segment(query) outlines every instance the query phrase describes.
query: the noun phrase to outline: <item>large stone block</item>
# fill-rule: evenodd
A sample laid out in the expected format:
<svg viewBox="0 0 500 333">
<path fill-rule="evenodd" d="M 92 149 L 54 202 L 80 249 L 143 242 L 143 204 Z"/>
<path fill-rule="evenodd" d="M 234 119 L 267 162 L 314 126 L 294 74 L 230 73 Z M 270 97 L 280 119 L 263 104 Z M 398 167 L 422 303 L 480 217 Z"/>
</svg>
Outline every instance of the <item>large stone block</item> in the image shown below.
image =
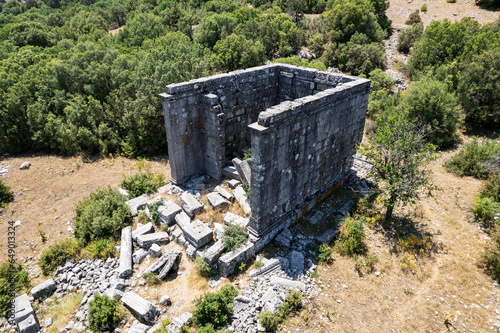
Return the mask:
<svg viewBox="0 0 500 333">
<path fill-rule="evenodd" d="M 230 205 L 231 203 L 230 201 L 226 200 L 223 196 L 218 193 L 212 192 L 207 195 L 207 199 L 210 205 L 215 209 L 222 209 Z"/>
<path fill-rule="evenodd" d="M 154 227 L 152 223 L 150 222 L 146 224 L 138 224 L 136 230 L 135 229 L 132 233 L 132 238 L 135 242 L 137 238 L 137 237 L 141 235 L 152 233 L 154 232 Z"/>
<path fill-rule="evenodd" d="M 18 329 L 19 333 L 35 333 L 40 332 L 40 328 L 34 315 L 30 315 L 30 316 L 19 323 L 18 324 Z"/>
<path fill-rule="evenodd" d="M 197 214 L 204 210 L 205 206 L 195 197 L 191 194 L 187 192 L 184 192 L 181 196 L 180 198 L 182 207 L 187 214 L 188 215 L 192 218 Z"/>
<path fill-rule="evenodd" d="M 230 212 L 227 212 L 224 218 L 224 224 L 229 225 L 238 225 L 242 227 L 247 227 L 249 223 L 249 219 L 240 216 Z"/>
<path fill-rule="evenodd" d="M 14 317 L 16 324 L 18 324 L 26 319 L 30 316 L 35 316 L 35 313 L 32 307 L 29 298 L 28 294 L 24 294 L 14 299 L 14 311 L 15 309 Z"/>
<path fill-rule="evenodd" d="M 128 292 L 123 295 L 121 300 L 125 307 L 129 309 L 134 316 L 140 320 L 148 324 L 154 324 L 156 320 L 157 316 L 157 310 L 156 306 L 152 303 L 146 300 L 133 292 Z"/>
<path fill-rule="evenodd" d="M 41 283 L 35 287 L 31 289 L 31 293 L 32 295 L 35 299 L 48 297 L 49 296 L 53 294 L 57 288 L 55 281 L 51 278 Z"/>
<path fill-rule="evenodd" d="M 232 161 L 240 177 L 241 181 L 249 186 L 251 185 L 251 170 L 249 165 L 247 161 L 245 160 L 241 160 L 236 158 L 232 160 Z"/>
<path fill-rule="evenodd" d="M 184 232 L 184 236 L 188 242 L 194 246 L 195 248 L 199 248 L 204 245 L 210 242 L 213 238 L 213 231 L 208 225 L 204 223 L 199 220 L 196 220 L 191 223 L 185 227 Z"/>
<path fill-rule="evenodd" d="M 137 242 L 140 247 L 144 248 L 148 248 L 155 243 L 160 244 L 166 244 L 170 241 L 169 236 L 167 232 L 157 232 L 159 233 L 155 233 L 143 235 L 137 237 Z"/>
<path fill-rule="evenodd" d="M 226 277 L 234 273 L 234 271 L 236 264 L 249 260 L 255 253 L 254 243 L 248 241 L 236 249 L 232 251 L 227 253 L 219 258 L 218 263 L 219 272 L 222 276 Z"/>
<path fill-rule="evenodd" d="M 222 239 L 220 239 L 211 246 L 205 251 L 202 253 L 201 257 L 210 265 L 214 265 L 222 254 L 224 252 L 225 248 L 224 243 Z"/>
<path fill-rule="evenodd" d="M 182 255 L 180 251 L 169 251 L 167 254 L 167 259 L 163 267 L 160 271 L 158 275 L 159 279 L 164 279 L 168 274 L 171 270 L 175 270 L 178 268 L 179 262 L 181 259 Z"/>
<path fill-rule="evenodd" d="M 181 214 L 176 215 L 175 220 L 177 224 L 181 230 L 184 230 L 185 227 L 191 223 L 191 218 L 184 212 L 179 213 Z"/>
<path fill-rule="evenodd" d="M 180 207 L 172 201 L 168 201 L 165 205 L 159 207 L 158 210 L 159 216 L 162 223 L 165 223 L 170 226 L 174 224 L 175 222 L 175 216 L 180 213 L 182 212 L 182 211 L 181 207 Z"/>
<path fill-rule="evenodd" d="M 214 190 L 214 191 L 218 193 L 224 198 L 229 201 L 234 201 L 234 196 L 229 192 L 220 186 L 216 186 Z"/>
<path fill-rule="evenodd" d="M 132 242 L 132 234 L 131 225 L 122 229 L 121 238 L 120 250 L 119 267 L 118 271 L 119 277 L 124 278 L 129 276 L 133 273 Z"/>
<path fill-rule="evenodd" d="M 246 215 L 247 214 L 251 214 L 251 210 L 250 203 L 245 191 L 241 185 L 237 186 L 233 193 L 236 199 L 242 208 Z"/>
<path fill-rule="evenodd" d="M 168 333 L 180 333 L 181 331 L 182 326 L 186 325 L 188 322 L 193 316 L 190 312 L 186 312 L 184 313 L 178 317 L 174 318 L 171 323 L 168 327 Z"/>
</svg>

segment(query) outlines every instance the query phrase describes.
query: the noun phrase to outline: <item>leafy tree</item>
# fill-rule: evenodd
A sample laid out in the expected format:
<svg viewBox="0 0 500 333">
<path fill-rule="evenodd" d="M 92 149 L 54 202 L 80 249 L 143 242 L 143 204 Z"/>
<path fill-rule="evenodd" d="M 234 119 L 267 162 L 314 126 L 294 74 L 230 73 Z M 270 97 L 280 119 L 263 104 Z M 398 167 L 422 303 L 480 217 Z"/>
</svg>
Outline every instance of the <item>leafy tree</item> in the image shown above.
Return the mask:
<svg viewBox="0 0 500 333">
<path fill-rule="evenodd" d="M 398 92 L 393 94 L 392 90 L 396 82 L 380 69 L 377 69 L 369 73 L 369 77 L 371 80 L 371 85 L 372 89 L 370 93 L 369 101 L 367 111 L 367 115 L 375 119 L 380 115 L 389 115 L 399 103 L 400 95 Z"/>
<path fill-rule="evenodd" d="M 120 320 L 122 316 L 122 312 L 120 310 L 119 303 L 116 299 L 112 299 L 105 295 L 102 296 L 95 292 L 94 297 L 89 303 L 89 312 L 88 316 L 89 320 L 89 325 L 92 330 L 102 332 L 110 330 L 112 325 Z"/>
<path fill-rule="evenodd" d="M 119 40 L 127 45 L 132 46 L 141 46 L 143 42 L 147 39 L 154 39 L 165 33 L 165 29 L 159 17 L 150 13 L 143 14 L 142 13 L 137 15 L 125 25 L 124 29 L 120 32 L 119 36 Z"/>
<path fill-rule="evenodd" d="M 308 41 L 307 43 L 312 52 L 318 57 L 321 56 L 324 50 L 324 46 L 325 42 L 323 34 L 319 33 L 317 33 L 311 37 Z"/>
<path fill-rule="evenodd" d="M 472 62 L 465 62 L 458 79 L 457 97 L 465 111 L 467 122 L 476 126 L 486 126 L 494 129 L 500 127 L 500 46 L 473 58 Z"/>
<path fill-rule="evenodd" d="M 218 41 L 223 39 L 230 35 L 233 31 L 237 23 L 236 19 L 231 16 L 227 14 L 217 14 L 206 17 L 200 24 L 194 37 L 196 42 L 208 48 L 212 49 Z"/>
<path fill-rule="evenodd" d="M 415 42 L 416 42 L 420 39 L 424 29 L 423 23 L 416 23 L 418 24 L 413 24 L 411 28 L 407 29 L 401 30 L 398 38 L 398 51 L 408 53 Z"/>
<path fill-rule="evenodd" d="M 264 49 L 261 43 L 252 41 L 247 39 L 241 35 L 232 34 L 226 38 L 216 43 L 214 47 L 214 52 L 215 54 L 213 60 L 216 65 L 220 68 L 225 68 L 229 70 L 233 70 L 261 65 L 263 62 L 263 53 Z"/>
<path fill-rule="evenodd" d="M 405 22 L 406 25 L 412 25 L 416 24 L 421 23 L 421 18 L 419 14 L 419 10 L 417 8 L 417 10 L 413 12 L 409 15 L 409 19 L 406 21 Z"/>
<path fill-rule="evenodd" d="M 230 284 L 225 284 L 218 292 L 214 293 L 208 292 L 202 295 L 196 302 L 196 310 L 193 311 L 193 315 L 198 325 L 203 326 L 210 323 L 215 328 L 221 328 L 228 324 L 233 313 L 233 308 L 231 304 L 236 296 L 238 295 L 238 291 Z"/>
<path fill-rule="evenodd" d="M 448 92 L 446 84 L 429 77 L 425 77 L 418 81 L 412 83 L 404 94 L 400 104 L 401 110 L 407 113 L 409 117 L 424 126 L 428 126 L 428 141 L 442 148 L 448 147 L 455 143 L 458 137 L 457 130 L 460 126 L 462 122 L 461 114 L 454 95 Z"/>
<path fill-rule="evenodd" d="M 398 114 L 389 118 L 381 117 L 377 121 L 377 130 L 369 139 L 369 145 L 361 145 L 359 152 L 367 157 L 369 162 L 373 165 L 372 173 L 375 178 L 384 183 L 382 188 L 385 193 L 384 201 L 386 208 L 385 220 L 390 221 L 395 206 L 399 203 L 406 204 L 415 202 L 420 196 L 422 189 L 426 195 L 432 195 L 432 191 L 436 189 L 429 178 L 430 171 L 424 168 L 433 157 L 434 146 L 426 142 L 424 129 L 419 128 L 403 115 Z"/>
</svg>

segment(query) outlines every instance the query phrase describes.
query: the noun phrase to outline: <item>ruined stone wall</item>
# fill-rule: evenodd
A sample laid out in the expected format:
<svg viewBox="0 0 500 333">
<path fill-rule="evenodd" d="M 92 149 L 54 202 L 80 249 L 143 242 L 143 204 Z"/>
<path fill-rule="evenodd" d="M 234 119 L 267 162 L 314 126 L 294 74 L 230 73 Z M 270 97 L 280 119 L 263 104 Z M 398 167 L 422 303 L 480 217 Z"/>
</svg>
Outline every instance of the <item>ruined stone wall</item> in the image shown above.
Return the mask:
<svg viewBox="0 0 500 333">
<path fill-rule="evenodd" d="M 165 94 L 161 94 L 164 110 L 173 183 L 182 184 L 198 174 L 206 173 L 219 180 L 228 157 L 251 144 L 252 152 L 252 178 L 250 201 L 252 212 L 250 227 L 251 234 L 258 238 L 273 234 L 284 226 L 304 215 L 308 209 L 346 177 L 350 169 L 355 148 L 362 138 L 370 81 L 354 77 L 287 65 L 276 64 L 218 75 L 167 86 Z"/>
</svg>

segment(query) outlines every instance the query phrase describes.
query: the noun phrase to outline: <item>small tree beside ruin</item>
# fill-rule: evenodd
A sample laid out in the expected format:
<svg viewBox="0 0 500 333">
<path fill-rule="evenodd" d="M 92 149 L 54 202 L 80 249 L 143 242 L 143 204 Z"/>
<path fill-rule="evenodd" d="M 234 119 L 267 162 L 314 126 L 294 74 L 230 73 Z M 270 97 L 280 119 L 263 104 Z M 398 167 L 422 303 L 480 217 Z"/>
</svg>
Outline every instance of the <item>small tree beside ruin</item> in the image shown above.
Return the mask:
<svg viewBox="0 0 500 333">
<path fill-rule="evenodd" d="M 432 197 L 432 191 L 438 188 L 432 184 L 429 176 L 432 172 L 424 167 L 434 158 L 435 146 L 426 142 L 424 128 L 419 128 L 404 115 L 396 115 L 389 118 L 380 117 L 377 122 L 377 129 L 373 135 L 369 137 L 370 145 L 360 145 L 358 151 L 367 157 L 368 161 L 373 167 L 371 173 L 377 181 L 381 181 L 384 194 L 384 203 L 386 208 L 385 221 L 390 221 L 394 208 L 398 203 L 405 204 L 413 204 L 423 194 Z"/>
</svg>

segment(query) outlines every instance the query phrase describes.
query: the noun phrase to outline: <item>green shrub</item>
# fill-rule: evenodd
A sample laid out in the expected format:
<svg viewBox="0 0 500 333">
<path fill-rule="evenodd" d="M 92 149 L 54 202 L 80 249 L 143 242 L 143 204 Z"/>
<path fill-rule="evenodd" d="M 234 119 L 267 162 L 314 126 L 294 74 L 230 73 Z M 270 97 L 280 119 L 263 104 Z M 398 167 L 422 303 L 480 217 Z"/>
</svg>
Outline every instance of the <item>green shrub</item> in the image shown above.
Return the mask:
<svg viewBox="0 0 500 333">
<path fill-rule="evenodd" d="M 108 296 L 101 296 L 96 293 L 93 300 L 89 302 L 89 311 L 88 315 L 89 325 L 92 330 L 101 332 L 108 331 L 114 323 L 118 322 L 122 316 L 119 306 L 119 302 L 117 300 L 109 298 Z"/>
<path fill-rule="evenodd" d="M 114 239 L 110 238 L 106 239 L 99 239 L 90 243 L 84 248 L 82 249 L 80 254 L 80 258 L 89 259 L 100 259 L 104 261 L 110 257 L 116 257 L 117 254 L 115 249 L 116 243 Z"/>
<path fill-rule="evenodd" d="M 489 176 L 490 172 L 486 164 L 487 161 L 497 154 L 500 154 L 500 144 L 487 140 L 481 143 L 480 143 L 476 137 L 474 140 L 461 149 L 459 153 L 454 156 L 449 160 L 445 162 L 445 167 L 447 171 L 455 174 L 460 177 L 465 176 L 472 176 L 481 179 L 485 179 Z"/>
<path fill-rule="evenodd" d="M 492 233 L 492 245 L 487 246 L 482 256 L 482 263 L 486 269 L 495 280 L 500 281 L 500 228 L 496 228 L 495 232 Z"/>
<path fill-rule="evenodd" d="M 447 0 L 447 3 L 456 3 L 456 0 Z"/>
<path fill-rule="evenodd" d="M 422 12 L 426 12 L 428 8 L 426 3 L 424 3 L 421 7 L 420 11 Z"/>
<path fill-rule="evenodd" d="M 401 30 L 398 39 L 398 51 L 401 52 L 408 53 L 415 42 L 417 42 L 421 37 L 424 31 L 424 27 L 423 23 L 418 23 L 413 25 L 410 29 Z"/>
<path fill-rule="evenodd" d="M 417 9 L 409 15 L 409 19 L 406 21 L 405 22 L 406 25 L 411 25 L 416 24 L 421 22 L 421 18 L 419 14 L 419 10 Z"/>
<path fill-rule="evenodd" d="M 300 293 L 296 290 L 292 290 L 292 292 L 286 296 L 285 300 L 279 307 L 276 313 L 273 313 L 266 310 L 259 314 L 259 321 L 262 326 L 266 328 L 266 331 L 273 332 L 277 330 L 279 324 L 280 324 L 285 320 L 287 316 L 294 313 L 300 309 L 302 305 L 301 301 L 302 297 Z"/>
<path fill-rule="evenodd" d="M 365 258 L 365 260 L 364 261 L 361 257 L 355 256 L 354 257 L 356 270 L 357 270 L 363 273 L 369 272 L 373 272 L 375 268 L 375 266 L 378 261 L 378 256 L 375 254 L 371 254 Z"/>
<path fill-rule="evenodd" d="M 11 302 L 13 299 L 11 292 L 12 283 L 15 283 L 14 287 L 16 292 L 20 291 L 24 288 L 29 287 L 30 283 L 28 272 L 25 271 L 23 266 L 20 264 L 17 265 L 8 263 L 4 263 L 0 265 L 0 316 L 6 317 L 12 308 L 11 307 Z"/>
<path fill-rule="evenodd" d="M 324 262 L 329 264 L 333 262 L 333 260 L 332 256 L 333 250 L 329 245 L 325 244 L 321 244 L 318 250 L 318 257 L 320 262 Z"/>
<path fill-rule="evenodd" d="M 153 193 L 164 184 L 165 177 L 161 174 L 155 174 L 151 172 L 148 171 L 144 172 L 140 172 L 134 175 L 127 177 L 122 181 L 120 186 L 125 189 L 129 192 L 129 196 L 133 198 L 140 196 L 147 193 Z"/>
<path fill-rule="evenodd" d="M 225 227 L 225 232 L 223 237 L 223 241 L 227 251 L 231 251 L 237 248 L 248 239 L 246 228 L 235 224 L 231 225 Z"/>
<path fill-rule="evenodd" d="M 74 260 L 77 256 L 79 254 L 80 248 L 79 244 L 76 240 L 68 238 L 62 241 L 62 242 L 50 245 L 47 249 L 43 251 L 38 262 L 43 274 L 46 275 L 52 274 L 58 266 L 63 265 L 68 260 Z"/>
<path fill-rule="evenodd" d="M 127 205 L 125 205 L 125 198 L 119 192 L 108 187 L 96 191 L 91 193 L 90 197 L 82 201 L 77 205 L 76 209 L 75 236 L 82 245 L 85 245 L 92 241 L 99 239 L 113 237 L 119 237 L 122 228 L 132 223 L 132 215 Z"/>
<path fill-rule="evenodd" d="M 225 284 L 218 292 L 214 293 L 208 292 L 202 295 L 196 302 L 196 308 L 193 312 L 193 316 L 196 322 L 200 326 L 204 326 L 210 323 L 215 328 L 221 328 L 228 324 L 233 313 L 233 309 L 231 303 L 238 294 L 237 290 L 230 284 Z"/>
<path fill-rule="evenodd" d="M 480 196 L 483 197 L 489 197 L 498 202 L 500 202 L 500 173 L 496 174 L 494 174 L 488 178 L 488 180 L 481 191 Z"/>
<path fill-rule="evenodd" d="M 14 199 L 13 193 L 11 192 L 11 188 L 3 183 L 2 179 L 0 179 L 0 208 L 4 207 L 5 206 Z"/>
<path fill-rule="evenodd" d="M 145 224 L 149 222 L 150 220 L 149 216 L 148 215 L 145 210 L 141 210 L 143 211 L 140 211 L 137 217 L 137 219 L 138 223 Z"/>
<path fill-rule="evenodd" d="M 195 260 L 195 266 L 200 276 L 205 277 L 211 277 L 213 273 L 212 270 L 212 269 L 208 263 L 202 258 L 198 256 L 197 256 Z"/>
<path fill-rule="evenodd" d="M 162 204 L 161 200 L 160 202 L 156 202 L 150 205 L 148 205 L 149 211 L 150 211 L 151 219 L 155 225 L 160 225 L 160 218 L 159 214 L 158 209 Z"/>
<path fill-rule="evenodd" d="M 162 284 L 163 281 L 157 276 L 159 275 L 153 272 L 150 272 L 143 275 L 143 276 L 145 279 L 147 284 L 150 285 L 158 285 Z"/>
<path fill-rule="evenodd" d="M 343 222 L 339 230 L 339 237 L 336 243 L 338 249 L 341 254 L 353 255 L 362 253 L 366 251 L 366 246 L 364 243 L 365 234 L 364 231 L 364 219 L 355 219 L 352 217 L 347 217 Z"/>
<path fill-rule="evenodd" d="M 230 331 L 217 330 L 210 324 L 208 324 L 200 328 L 195 332 L 197 333 L 229 333 Z"/>
<path fill-rule="evenodd" d="M 497 213 L 500 217 L 500 202 L 495 201 L 492 197 L 480 197 L 476 199 L 476 203 L 474 209 L 473 209 L 476 220 L 483 225 L 487 229 L 493 228 L 496 226 L 500 226 L 500 220 L 497 216 L 497 220 L 495 220 L 495 216 Z"/>
<path fill-rule="evenodd" d="M 315 60 L 309 61 L 298 56 L 291 56 L 293 57 L 288 57 L 276 59 L 273 63 L 280 63 L 294 65 L 296 66 L 312 68 L 317 69 L 322 71 L 326 71 L 327 68 L 325 64 L 319 60 Z"/>
<path fill-rule="evenodd" d="M 322 33 L 317 33 L 312 36 L 311 36 L 307 42 L 309 49 L 317 56 L 315 57 L 319 57 L 322 55 L 324 48 L 325 41 L 324 36 Z"/>
<path fill-rule="evenodd" d="M 167 319 L 162 320 L 159 328 L 154 331 L 154 333 L 169 333 L 168 328 L 172 321 L 173 320 L 169 318 L 165 318 Z"/>
<path fill-rule="evenodd" d="M 400 104 L 401 109 L 413 120 L 423 126 L 427 127 L 428 131 L 427 141 L 441 148 L 449 147 L 455 143 L 458 137 L 457 130 L 462 125 L 462 119 L 459 106 L 454 95 L 448 92 L 447 85 L 431 77 L 426 77 L 411 84 L 405 92 Z"/>
</svg>

